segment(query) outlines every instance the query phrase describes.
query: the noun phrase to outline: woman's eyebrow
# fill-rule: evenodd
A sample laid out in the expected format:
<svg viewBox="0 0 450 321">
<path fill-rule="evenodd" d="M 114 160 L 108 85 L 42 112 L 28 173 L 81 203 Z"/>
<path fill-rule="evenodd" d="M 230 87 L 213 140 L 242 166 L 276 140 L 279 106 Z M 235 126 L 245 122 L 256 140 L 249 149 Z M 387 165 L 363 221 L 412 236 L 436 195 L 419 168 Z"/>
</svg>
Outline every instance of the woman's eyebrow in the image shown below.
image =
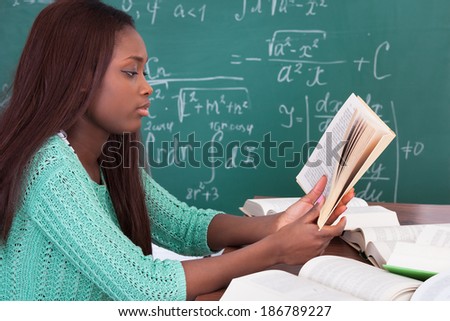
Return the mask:
<svg viewBox="0 0 450 321">
<path fill-rule="evenodd" d="M 148 59 L 143 58 L 145 57 L 135 55 L 131 55 L 133 56 L 130 56 L 124 59 L 125 60 L 132 59 L 130 60 L 135 60 L 135 61 L 143 63 L 147 61 Z"/>
</svg>

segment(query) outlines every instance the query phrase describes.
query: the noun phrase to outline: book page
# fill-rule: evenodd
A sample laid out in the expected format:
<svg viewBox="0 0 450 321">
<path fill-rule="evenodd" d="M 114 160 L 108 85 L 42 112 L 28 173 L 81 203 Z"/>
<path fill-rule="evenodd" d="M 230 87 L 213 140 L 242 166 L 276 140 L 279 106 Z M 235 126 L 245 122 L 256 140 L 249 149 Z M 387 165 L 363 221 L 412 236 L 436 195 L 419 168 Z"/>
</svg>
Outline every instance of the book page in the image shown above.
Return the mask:
<svg viewBox="0 0 450 321">
<path fill-rule="evenodd" d="M 423 282 L 393 274 L 365 263 L 347 258 L 335 256 L 319 256 L 307 262 L 302 268 L 299 275 L 323 284 L 334 289 L 347 293 L 365 300 L 409 300 L 411 296 L 417 288 Z"/>
<path fill-rule="evenodd" d="M 428 271 L 436 273 L 442 272 L 450 269 L 450 247 L 445 247 L 405 242 L 397 242 L 386 264 L 391 266 L 402 267 L 415 270 Z"/>
<path fill-rule="evenodd" d="M 340 215 L 333 225 L 339 222 L 340 218 L 344 216 L 348 219 L 344 230 L 352 230 L 363 227 L 390 226 L 400 226 L 396 213 L 381 206 L 367 206 L 365 207 L 348 207 L 346 211 Z"/>
<path fill-rule="evenodd" d="M 368 122 L 372 123 L 378 134 L 381 138 L 372 151 L 366 162 L 360 170 L 360 175 L 356 175 L 354 183 L 360 178 L 375 161 L 381 154 L 395 137 L 396 135 L 387 125 L 384 121 L 379 121 L 381 120 L 377 114 L 365 103 L 365 101 L 358 96 L 358 98 L 362 105 L 366 107 L 361 109 L 361 112 L 365 114 L 365 118 Z"/>
<path fill-rule="evenodd" d="M 440 224 L 432 224 L 434 225 L 429 225 L 424 228 L 419 235 L 416 242 L 418 244 L 430 245 L 446 247 L 450 247 L 450 225 Z"/>
<path fill-rule="evenodd" d="M 396 241 L 415 242 L 418 236 L 423 229 L 427 225 L 402 225 L 400 226 L 390 226 L 374 227 L 360 228 L 350 231 L 345 231 L 342 236 L 342 239 L 347 242 L 357 243 L 358 247 L 362 250 L 366 248 L 368 241 Z"/>
<path fill-rule="evenodd" d="M 159 246 L 154 243 L 152 243 L 152 256 L 154 259 L 165 260 L 170 260 L 183 261 L 187 260 L 200 259 L 204 257 L 198 256 L 190 256 L 182 255 L 172 251 Z M 222 254 L 224 250 L 220 250 L 220 251 L 214 253 L 210 256 L 217 256 L 222 255 Z"/>
<path fill-rule="evenodd" d="M 364 151 L 360 151 L 358 146 L 362 145 L 369 149 L 370 145 L 370 140 L 373 136 L 373 130 L 367 127 L 363 119 L 359 117 L 359 111 L 356 110 L 352 119 L 349 134 L 343 138 L 346 142 L 339 160 L 334 168 L 334 170 L 326 200 L 321 210 L 318 222 L 319 229 L 323 226 L 338 203 L 343 196 L 351 187 L 349 184 L 353 176 L 354 171 L 359 169 L 366 157 Z M 358 157 L 353 153 L 357 153 Z"/>
<path fill-rule="evenodd" d="M 270 208 L 267 213 L 268 214 L 274 214 L 279 213 L 284 211 L 290 206 L 299 200 L 301 198 L 279 198 L 275 199 L 272 199 L 271 202 Z"/>
<path fill-rule="evenodd" d="M 450 271 L 446 271 L 433 276 L 424 282 L 415 292 L 411 298 L 411 301 L 433 301 L 450 301 Z"/>
<path fill-rule="evenodd" d="M 355 112 L 347 138 L 347 142 L 342 154 L 341 159 L 336 168 L 327 201 L 322 209 L 318 223 L 319 227 L 323 226 L 331 213 L 344 195 L 354 186 L 390 143 L 394 139 L 396 135 L 360 97 L 356 98 L 362 108 L 358 108 Z"/>
<path fill-rule="evenodd" d="M 318 223 L 319 229 L 323 226 L 341 199 L 357 182 L 396 135 L 370 108 L 362 99 L 352 94 L 347 100 L 335 116 L 317 145 L 309 159 L 296 178 L 300 185 L 307 193 L 322 175 L 327 175 L 328 181 L 324 193 L 326 200 L 319 217 Z"/>
<path fill-rule="evenodd" d="M 250 301 L 255 300 L 260 301 L 264 301 L 317 300 L 331 300 L 335 301 L 340 300 L 359 300 L 357 298 L 325 286 L 322 284 L 295 275 L 284 271 L 276 270 L 268 270 L 233 279 L 220 300 L 223 301 Z"/>
<path fill-rule="evenodd" d="M 270 198 L 252 199 L 248 199 L 240 209 L 243 213 L 249 216 L 260 216 L 273 214 L 281 212 L 300 199 L 301 198 L 295 197 L 297 198 Z"/>
<path fill-rule="evenodd" d="M 364 199 L 356 197 L 353 197 L 347 205 L 347 207 L 359 207 L 368 206 L 368 203 Z"/>
<path fill-rule="evenodd" d="M 428 224 L 423 227 L 416 239 L 413 243 L 396 242 L 394 247 L 385 264 L 383 268 L 398 274 L 416 278 L 420 280 L 425 280 L 433 275 L 450 269 L 450 224 Z M 370 244 L 366 247 L 366 253 Z"/>
<path fill-rule="evenodd" d="M 354 186 L 367 170 L 380 155 L 396 135 L 391 131 L 385 133 L 379 129 L 381 123 L 385 125 L 380 119 L 376 122 L 359 116 L 354 120 L 357 127 L 355 131 L 351 131 L 351 135 L 347 138 L 348 142 L 343 152 L 341 161 L 337 167 L 333 180 L 327 201 L 321 211 L 321 216 L 319 220 L 319 227 L 325 223 L 331 213 L 344 195 Z M 361 110 L 365 110 L 363 107 Z M 370 112 L 368 115 L 372 115 Z"/>
<path fill-rule="evenodd" d="M 364 251 L 367 258 L 373 265 L 377 267 L 382 268 L 386 263 L 395 247 L 396 241 L 387 241 L 383 242 L 379 241 L 369 241 Z"/>
<path fill-rule="evenodd" d="M 327 155 L 327 150 L 333 150 L 337 147 L 342 144 L 351 120 L 357 107 L 356 103 L 359 103 L 356 97 L 353 93 L 338 111 L 322 136 L 313 152 L 309 157 L 307 162 L 296 177 L 298 183 L 304 191 L 306 193 L 308 193 L 322 176 L 326 175 L 328 179 L 326 189 L 325 187 L 324 195 L 328 196 L 333 174 L 339 160 L 331 155 Z"/>
<path fill-rule="evenodd" d="M 395 136 L 395 134 L 385 122 L 382 122 L 380 123 L 377 121 L 379 117 L 374 110 L 367 105 L 367 104 L 361 97 L 357 96 L 357 98 L 363 106 L 365 106 L 364 112 L 369 116 L 370 116 L 373 121 L 377 123 L 379 128 L 385 132 L 387 133 L 389 132 Z"/>
<path fill-rule="evenodd" d="M 366 163 L 365 162 L 359 171 L 354 177 L 352 181 L 349 185 L 354 186 L 358 181 L 375 161 L 387 147 L 390 143 L 395 137 L 395 135 L 383 135 L 377 145 L 375 146 L 370 154 L 367 158 Z"/>
<path fill-rule="evenodd" d="M 364 228 L 362 229 L 364 234 L 366 245 L 368 241 L 395 241 L 412 242 L 416 242 L 419 236 L 425 228 L 431 225 L 436 225 L 434 224 L 421 224 L 419 225 L 403 225 L 396 227 L 380 227 Z M 439 226 L 446 227 L 450 227 L 450 224 L 438 224 Z"/>
</svg>

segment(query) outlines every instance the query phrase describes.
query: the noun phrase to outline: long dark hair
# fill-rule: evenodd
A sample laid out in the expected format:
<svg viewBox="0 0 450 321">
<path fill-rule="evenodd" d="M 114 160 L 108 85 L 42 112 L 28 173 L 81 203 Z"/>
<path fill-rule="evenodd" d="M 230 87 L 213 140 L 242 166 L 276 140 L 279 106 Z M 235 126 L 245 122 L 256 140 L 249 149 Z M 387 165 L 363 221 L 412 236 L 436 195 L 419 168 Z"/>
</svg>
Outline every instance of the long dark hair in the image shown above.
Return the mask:
<svg viewBox="0 0 450 321">
<path fill-rule="evenodd" d="M 111 58 L 117 32 L 128 26 L 134 27 L 134 22 L 129 15 L 97 0 L 59 0 L 43 9 L 34 22 L 20 58 L 12 88 L 11 98 L 6 108 L 0 116 L 0 240 L 6 240 L 16 211 L 25 179 L 24 170 L 29 161 L 48 138 L 62 129 L 69 130 L 93 102 Z M 139 132 L 129 134 L 112 134 L 109 140 L 122 143 L 124 147 L 119 149 L 130 166 L 116 166 L 112 168 L 104 169 L 105 178 L 122 231 L 147 254 L 151 254 L 151 244 L 150 227 L 139 170 L 138 154 L 128 143 L 139 140 Z"/>
</svg>

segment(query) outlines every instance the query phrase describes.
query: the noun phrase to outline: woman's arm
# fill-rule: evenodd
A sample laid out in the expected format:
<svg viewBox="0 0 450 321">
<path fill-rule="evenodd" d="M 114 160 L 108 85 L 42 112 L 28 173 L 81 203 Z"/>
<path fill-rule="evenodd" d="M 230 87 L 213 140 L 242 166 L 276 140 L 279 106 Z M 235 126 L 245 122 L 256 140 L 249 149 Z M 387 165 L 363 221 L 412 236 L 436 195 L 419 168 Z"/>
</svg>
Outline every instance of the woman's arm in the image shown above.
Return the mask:
<svg viewBox="0 0 450 321">
<path fill-rule="evenodd" d="M 145 189 L 146 203 L 149 215 L 152 235 L 152 242 L 160 246 L 176 253 L 188 256 L 206 256 L 212 253 L 208 243 L 208 228 L 213 218 L 221 212 L 210 209 L 201 209 L 191 206 L 178 200 L 155 181 L 143 170 L 142 173 L 144 189 Z"/>
<path fill-rule="evenodd" d="M 250 244 L 260 240 L 269 235 L 276 232 L 282 227 L 298 219 L 310 210 L 321 196 L 326 185 L 327 181 L 324 175 L 309 193 L 303 197 L 284 212 L 273 215 L 258 217 L 246 217 L 224 214 L 216 215 L 212 220 L 208 229 L 208 243 L 211 249 L 215 250 L 219 250 L 229 246 L 238 246 Z M 345 211 L 347 203 L 354 197 L 354 189 L 346 194 L 330 218 L 328 222 L 330 224 L 335 221 L 337 217 Z"/>
<path fill-rule="evenodd" d="M 279 215 L 274 215 L 258 217 L 253 217 L 239 216 L 227 214 L 217 214 L 212 220 L 208 229 L 208 243 L 210 248 L 215 251 L 232 246 L 241 246 L 251 244 L 258 241 L 271 234 L 276 232 L 279 218 Z"/>
</svg>

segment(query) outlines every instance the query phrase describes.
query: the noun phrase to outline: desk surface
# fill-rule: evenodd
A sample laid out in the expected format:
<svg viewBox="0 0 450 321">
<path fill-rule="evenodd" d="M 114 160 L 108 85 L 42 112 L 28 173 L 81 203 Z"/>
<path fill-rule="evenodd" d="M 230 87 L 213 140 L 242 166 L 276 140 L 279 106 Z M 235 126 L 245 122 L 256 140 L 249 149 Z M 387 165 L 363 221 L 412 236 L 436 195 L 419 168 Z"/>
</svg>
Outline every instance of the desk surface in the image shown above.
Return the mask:
<svg viewBox="0 0 450 321">
<path fill-rule="evenodd" d="M 369 203 L 369 205 L 381 205 L 396 212 L 401 225 L 423 224 L 440 223 L 450 223 L 450 205 L 409 204 L 397 203 Z M 367 260 L 360 256 L 357 251 L 339 238 L 334 238 L 325 252 L 326 255 L 334 255 L 352 258 L 370 264 Z M 214 301 L 219 300 L 226 289 L 223 289 L 215 292 L 199 296 L 196 300 L 201 301 Z M 292 273 L 297 274 L 301 267 L 302 266 L 275 265 L 270 269 L 281 269 Z"/>
</svg>

